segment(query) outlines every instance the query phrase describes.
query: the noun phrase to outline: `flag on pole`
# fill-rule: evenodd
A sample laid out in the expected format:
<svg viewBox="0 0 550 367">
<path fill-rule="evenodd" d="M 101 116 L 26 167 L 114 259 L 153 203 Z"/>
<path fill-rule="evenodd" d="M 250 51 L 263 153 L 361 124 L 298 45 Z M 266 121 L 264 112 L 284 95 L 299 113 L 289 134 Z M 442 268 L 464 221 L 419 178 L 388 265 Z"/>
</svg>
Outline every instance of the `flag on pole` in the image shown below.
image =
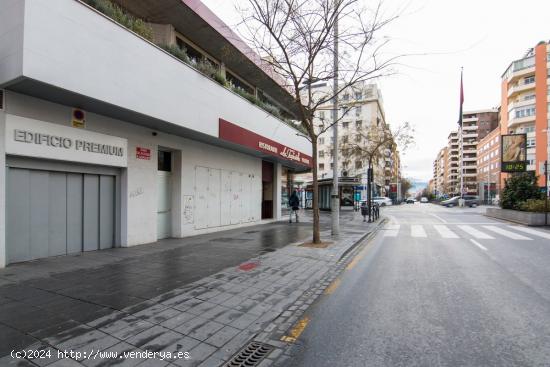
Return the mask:
<svg viewBox="0 0 550 367">
<path fill-rule="evenodd" d="M 458 122 L 459 126 L 462 126 L 463 112 L 464 93 L 463 88 L 463 71 L 461 67 L 460 89 L 460 103 L 459 114 L 459 118 Z"/>
</svg>

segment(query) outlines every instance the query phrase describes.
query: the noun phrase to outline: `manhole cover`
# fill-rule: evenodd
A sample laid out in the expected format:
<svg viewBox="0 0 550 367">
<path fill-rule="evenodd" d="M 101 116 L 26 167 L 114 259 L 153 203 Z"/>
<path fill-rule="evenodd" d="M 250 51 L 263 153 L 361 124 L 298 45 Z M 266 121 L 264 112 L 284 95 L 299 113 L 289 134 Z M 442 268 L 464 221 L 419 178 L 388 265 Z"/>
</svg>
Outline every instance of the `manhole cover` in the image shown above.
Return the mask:
<svg viewBox="0 0 550 367">
<path fill-rule="evenodd" d="M 223 367 L 249 367 L 258 366 L 262 360 L 266 358 L 272 351 L 274 347 L 270 345 L 258 342 L 251 342 L 246 346 L 239 352 L 228 362 Z"/>
</svg>

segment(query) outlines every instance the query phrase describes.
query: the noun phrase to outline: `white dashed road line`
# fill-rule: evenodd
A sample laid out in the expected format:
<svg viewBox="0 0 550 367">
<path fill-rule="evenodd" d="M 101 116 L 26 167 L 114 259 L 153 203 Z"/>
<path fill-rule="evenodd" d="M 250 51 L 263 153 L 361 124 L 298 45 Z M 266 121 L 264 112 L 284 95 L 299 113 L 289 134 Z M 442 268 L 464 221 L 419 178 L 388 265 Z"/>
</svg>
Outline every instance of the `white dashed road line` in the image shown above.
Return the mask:
<svg viewBox="0 0 550 367">
<path fill-rule="evenodd" d="M 481 249 L 485 251 L 487 251 L 489 250 L 478 242 L 473 239 L 470 239 L 471 242 L 475 245 Z"/>
</svg>

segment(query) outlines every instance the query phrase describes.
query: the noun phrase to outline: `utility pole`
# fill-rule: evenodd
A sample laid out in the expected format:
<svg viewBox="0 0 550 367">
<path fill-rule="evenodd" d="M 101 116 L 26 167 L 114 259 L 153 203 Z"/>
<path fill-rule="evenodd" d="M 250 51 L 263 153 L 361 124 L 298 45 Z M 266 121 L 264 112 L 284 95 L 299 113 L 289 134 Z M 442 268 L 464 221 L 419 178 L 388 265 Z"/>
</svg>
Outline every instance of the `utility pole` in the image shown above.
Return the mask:
<svg viewBox="0 0 550 367">
<path fill-rule="evenodd" d="M 333 118 L 333 135 L 334 139 L 333 144 L 333 188 L 331 197 L 332 199 L 331 211 L 332 229 L 332 235 L 339 235 L 339 213 L 340 205 L 338 181 L 339 177 L 338 172 L 338 92 L 338 19 L 339 3 L 337 2 L 335 6 L 334 35 L 334 74 L 333 87 L 334 91 L 332 116 Z"/>
</svg>

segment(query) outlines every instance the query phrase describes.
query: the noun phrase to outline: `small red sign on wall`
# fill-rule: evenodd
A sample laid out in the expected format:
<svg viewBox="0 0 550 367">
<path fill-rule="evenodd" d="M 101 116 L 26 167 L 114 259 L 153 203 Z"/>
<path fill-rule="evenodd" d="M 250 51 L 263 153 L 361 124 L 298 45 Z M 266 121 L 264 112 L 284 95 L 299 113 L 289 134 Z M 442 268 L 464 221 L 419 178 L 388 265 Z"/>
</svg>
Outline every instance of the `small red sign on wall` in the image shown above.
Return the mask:
<svg viewBox="0 0 550 367">
<path fill-rule="evenodd" d="M 147 148 L 137 147 L 136 148 L 136 157 L 137 159 L 150 160 L 151 158 L 151 150 Z"/>
</svg>

